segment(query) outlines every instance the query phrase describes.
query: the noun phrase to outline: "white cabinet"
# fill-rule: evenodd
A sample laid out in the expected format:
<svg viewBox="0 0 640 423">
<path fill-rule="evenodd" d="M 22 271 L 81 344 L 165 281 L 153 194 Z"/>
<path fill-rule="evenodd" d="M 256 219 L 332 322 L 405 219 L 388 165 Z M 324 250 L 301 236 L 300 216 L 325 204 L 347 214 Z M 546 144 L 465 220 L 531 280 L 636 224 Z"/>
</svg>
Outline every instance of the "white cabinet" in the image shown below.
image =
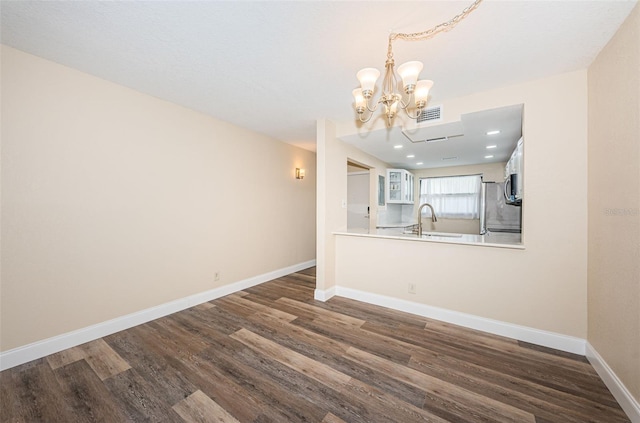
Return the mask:
<svg viewBox="0 0 640 423">
<path fill-rule="evenodd" d="M 387 203 L 396 204 L 414 204 L 414 175 L 403 169 L 387 169 L 386 197 Z"/>
<path fill-rule="evenodd" d="M 517 145 L 512 154 L 505 167 L 505 197 L 508 204 L 521 205 L 523 198 L 523 138 L 521 137 L 517 143 Z"/>
<path fill-rule="evenodd" d="M 505 179 L 509 178 L 511 174 L 516 174 L 520 175 L 522 173 L 523 151 L 523 138 L 521 137 L 518 141 L 516 147 L 512 153 L 505 167 Z"/>
</svg>

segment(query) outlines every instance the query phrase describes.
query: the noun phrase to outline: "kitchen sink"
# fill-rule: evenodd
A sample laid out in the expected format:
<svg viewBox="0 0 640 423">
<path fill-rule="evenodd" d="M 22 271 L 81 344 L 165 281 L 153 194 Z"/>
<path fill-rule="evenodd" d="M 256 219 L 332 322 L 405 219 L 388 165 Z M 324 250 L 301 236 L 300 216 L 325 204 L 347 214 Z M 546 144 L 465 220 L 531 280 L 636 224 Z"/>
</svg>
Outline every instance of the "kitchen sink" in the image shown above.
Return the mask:
<svg viewBox="0 0 640 423">
<path fill-rule="evenodd" d="M 462 234 L 451 233 L 433 232 L 423 232 L 422 237 L 429 236 L 446 237 L 455 238 L 461 238 Z"/>
<path fill-rule="evenodd" d="M 461 238 L 462 234 L 453 233 L 437 232 L 430 232 L 424 231 L 422 235 L 424 237 L 429 237 L 433 236 L 442 237 L 457 238 Z M 406 230 L 402 232 L 405 235 L 416 235 L 417 237 L 417 230 Z"/>
</svg>

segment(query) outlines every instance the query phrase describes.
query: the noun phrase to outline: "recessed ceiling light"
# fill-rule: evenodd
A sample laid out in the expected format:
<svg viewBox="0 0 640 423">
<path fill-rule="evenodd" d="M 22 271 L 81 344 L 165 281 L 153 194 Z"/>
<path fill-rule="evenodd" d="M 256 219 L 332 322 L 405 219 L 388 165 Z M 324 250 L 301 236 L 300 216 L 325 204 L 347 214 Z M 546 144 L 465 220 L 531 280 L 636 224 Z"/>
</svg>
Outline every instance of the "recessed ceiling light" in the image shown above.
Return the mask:
<svg viewBox="0 0 640 423">
<path fill-rule="evenodd" d="M 409 158 L 413 158 L 416 156 L 414 154 L 410 154 L 405 157 Z"/>
<path fill-rule="evenodd" d="M 488 155 L 484 156 L 485 159 L 489 159 L 495 157 L 492 155 Z"/>
<path fill-rule="evenodd" d="M 400 149 L 404 147 L 401 145 L 394 145 L 394 149 Z"/>
<path fill-rule="evenodd" d="M 494 130 L 486 132 L 487 135 L 495 135 L 500 133 L 500 130 Z"/>
<path fill-rule="evenodd" d="M 497 145 L 490 145 L 486 146 L 486 149 L 493 149 L 497 147 Z"/>
<path fill-rule="evenodd" d="M 423 165 L 423 162 L 417 162 L 416 165 Z"/>
</svg>

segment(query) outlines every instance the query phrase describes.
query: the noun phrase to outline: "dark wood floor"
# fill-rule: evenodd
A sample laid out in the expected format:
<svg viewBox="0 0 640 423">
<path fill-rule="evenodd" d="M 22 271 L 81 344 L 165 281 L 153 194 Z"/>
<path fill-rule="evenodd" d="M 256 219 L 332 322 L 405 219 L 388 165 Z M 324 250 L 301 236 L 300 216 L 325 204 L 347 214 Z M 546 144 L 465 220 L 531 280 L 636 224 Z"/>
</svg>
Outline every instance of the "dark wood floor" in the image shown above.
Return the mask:
<svg viewBox="0 0 640 423">
<path fill-rule="evenodd" d="M 337 297 L 325 303 L 314 301 L 315 269 L 311 268 L 104 338 L 5 371 L 0 374 L 1 422 L 145 422 L 149 421 L 190 422 L 416 422 L 629 422 L 621 409 L 585 358 Z"/>
</svg>

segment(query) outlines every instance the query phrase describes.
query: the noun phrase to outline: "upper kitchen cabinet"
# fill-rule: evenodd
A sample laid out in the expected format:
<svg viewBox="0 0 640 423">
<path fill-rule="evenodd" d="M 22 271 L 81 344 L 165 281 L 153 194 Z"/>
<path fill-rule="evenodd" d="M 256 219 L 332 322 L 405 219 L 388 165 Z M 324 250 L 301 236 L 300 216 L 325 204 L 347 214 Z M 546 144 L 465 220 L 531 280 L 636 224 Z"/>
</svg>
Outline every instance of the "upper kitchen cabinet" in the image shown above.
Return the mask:
<svg viewBox="0 0 640 423">
<path fill-rule="evenodd" d="M 402 169 L 387 169 L 386 199 L 388 204 L 414 204 L 414 175 L 406 170 Z"/>
<path fill-rule="evenodd" d="M 505 178 L 504 193 L 507 204 L 521 206 L 523 198 L 523 179 L 522 175 L 523 161 L 523 139 L 521 136 L 515 148 L 508 161 L 505 167 Z"/>
</svg>

